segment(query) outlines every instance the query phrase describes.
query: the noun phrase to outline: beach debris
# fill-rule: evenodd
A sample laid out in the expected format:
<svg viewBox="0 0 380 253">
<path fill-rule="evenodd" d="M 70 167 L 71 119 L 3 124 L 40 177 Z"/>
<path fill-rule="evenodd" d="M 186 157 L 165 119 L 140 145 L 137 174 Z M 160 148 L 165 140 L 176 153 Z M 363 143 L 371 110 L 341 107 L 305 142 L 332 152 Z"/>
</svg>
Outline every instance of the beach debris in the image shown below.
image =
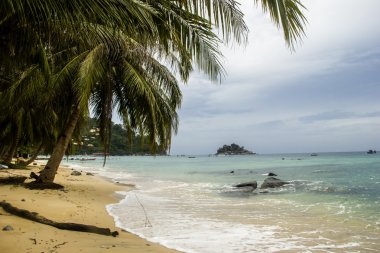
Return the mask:
<svg viewBox="0 0 380 253">
<path fill-rule="evenodd" d="M 90 176 L 94 176 L 94 174 L 89 172 L 87 172 L 86 175 Z"/>
<path fill-rule="evenodd" d="M 91 225 L 87 225 L 78 223 L 70 223 L 56 222 L 52 220 L 46 218 L 42 216 L 37 213 L 15 207 L 5 201 L 0 201 L 0 205 L 5 211 L 9 213 L 17 216 L 23 218 L 54 227 L 60 229 L 74 231 L 92 233 L 103 235 L 116 237 L 119 233 L 116 231 L 112 231 L 108 228 L 103 228 Z"/>
<path fill-rule="evenodd" d="M 260 189 L 273 188 L 277 188 L 282 186 L 286 184 L 289 184 L 289 182 L 284 181 L 280 179 L 273 177 L 269 177 L 265 179 L 260 188 Z"/>
<path fill-rule="evenodd" d="M 82 175 L 82 173 L 78 171 L 74 171 L 70 174 L 73 176 L 78 176 Z"/>
<path fill-rule="evenodd" d="M 0 169 L 7 169 L 9 167 L 7 165 L 1 164 L 0 165 Z"/>
<path fill-rule="evenodd" d="M 4 231 L 10 231 L 14 230 L 12 226 L 8 225 L 6 226 L 1 230 Z"/>
</svg>

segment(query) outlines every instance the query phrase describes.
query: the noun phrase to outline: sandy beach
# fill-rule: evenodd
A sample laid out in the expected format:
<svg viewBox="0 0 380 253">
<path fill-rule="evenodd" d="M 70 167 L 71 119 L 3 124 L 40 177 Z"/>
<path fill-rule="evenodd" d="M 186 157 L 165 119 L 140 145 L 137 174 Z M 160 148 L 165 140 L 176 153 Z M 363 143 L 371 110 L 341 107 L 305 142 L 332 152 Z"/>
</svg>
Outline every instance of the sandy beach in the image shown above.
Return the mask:
<svg viewBox="0 0 380 253">
<path fill-rule="evenodd" d="M 118 201 L 115 191 L 123 191 L 128 190 L 130 186 L 118 185 L 96 176 L 87 175 L 83 173 L 79 176 L 71 176 L 71 168 L 59 168 L 55 182 L 64 186 L 64 190 L 30 190 L 21 186 L 11 185 L 0 185 L 0 200 L 5 201 L 20 209 L 25 209 L 58 222 L 70 222 L 109 228 L 120 233 L 117 237 L 107 236 L 90 233 L 62 230 L 15 216 L 8 213 L 0 207 L 0 229 L 8 225 L 12 227 L 12 231 L 0 231 L 0 252 L 36 252 L 40 253 L 55 252 L 69 253 L 76 252 L 124 252 L 138 253 L 147 252 L 170 253 L 178 252 L 147 241 L 137 236 L 121 230 L 115 226 L 113 219 L 106 211 L 105 206 Z M 6 177 L 12 174 L 29 176 L 31 170 L 2 170 L 0 172 L 0 177 Z M 30 169 L 36 172 L 40 169 L 36 166 Z"/>
</svg>

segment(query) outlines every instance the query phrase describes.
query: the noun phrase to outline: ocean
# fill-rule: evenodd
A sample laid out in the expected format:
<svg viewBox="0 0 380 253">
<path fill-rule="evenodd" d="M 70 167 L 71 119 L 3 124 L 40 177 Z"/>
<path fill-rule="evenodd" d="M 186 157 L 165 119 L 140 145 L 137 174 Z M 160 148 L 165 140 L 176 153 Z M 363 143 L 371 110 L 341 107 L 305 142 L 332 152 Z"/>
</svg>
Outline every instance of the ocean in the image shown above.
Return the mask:
<svg viewBox="0 0 380 253">
<path fill-rule="evenodd" d="M 317 157 L 306 154 L 255 155 L 247 156 L 197 156 L 193 157 L 181 156 L 143 156 L 109 157 L 104 168 L 101 157 L 94 161 L 69 161 L 65 163 L 83 170 L 97 173 L 116 182 L 136 185 L 133 191 L 117 192 L 121 201 L 107 206 L 107 210 L 114 218 L 116 226 L 149 240 L 186 253 L 231 253 L 266 252 L 380 252 L 380 154 L 368 154 L 364 151 L 354 153 L 319 153 Z M 263 190 L 259 189 L 269 172 L 276 173 L 278 178 L 290 183 L 278 189 Z M 253 191 L 248 189 L 237 189 L 234 184 L 257 181 L 259 188 Z"/>
</svg>

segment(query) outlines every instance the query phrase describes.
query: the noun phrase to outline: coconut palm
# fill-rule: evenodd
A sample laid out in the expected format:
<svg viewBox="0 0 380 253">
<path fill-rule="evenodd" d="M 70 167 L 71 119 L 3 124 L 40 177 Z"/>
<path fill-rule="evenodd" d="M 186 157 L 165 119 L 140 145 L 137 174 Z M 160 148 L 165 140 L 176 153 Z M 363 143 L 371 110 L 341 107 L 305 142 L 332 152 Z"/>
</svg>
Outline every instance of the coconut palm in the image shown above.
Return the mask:
<svg viewBox="0 0 380 253">
<path fill-rule="evenodd" d="M 115 51 L 113 47 L 109 48 L 107 44 L 100 44 L 71 61 L 59 72 L 54 76 L 55 84 L 63 86 L 65 91 L 71 93 L 72 103 L 66 126 L 57 143 L 45 168 L 40 174 L 39 181 L 44 182 L 49 182 L 53 181 L 55 174 L 69 143 L 78 120 L 82 113 L 88 111 L 89 101 L 95 112 L 95 116 L 100 120 L 100 134 L 107 151 L 109 144 L 112 110 L 116 106 L 119 113 L 123 118 L 128 129 L 137 129 L 145 136 L 149 136 L 154 150 L 156 141 L 165 148 L 169 147 L 172 129 L 176 131 L 178 123 L 176 111 L 181 101 L 181 94 L 177 81 L 167 68 L 160 63 L 141 45 L 132 46 L 128 41 L 124 41 L 125 45 Z"/>
<path fill-rule="evenodd" d="M 124 120 L 128 129 L 141 131 L 141 135 L 148 135 L 153 145 L 158 139 L 160 146 L 169 147 L 172 130 L 176 131 L 178 123 L 176 111 L 180 104 L 181 96 L 177 81 L 173 74 L 177 72 L 183 81 L 187 81 L 190 73 L 195 65 L 213 80 L 220 80 L 224 72 L 220 59 L 219 45 L 223 40 L 244 43 L 248 33 L 237 3 L 231 0 L 171 1 L 167 0 L 153 1 L 148 0 L 144 1 L 121 0 L 107 1 L 76 0 L 70 1 L 44 1 L 6 0 L 0 4 L 0 33 L 4 34 L 1 43 L 2 50 L 0 59 L 2 76 L 7 77 L 7 70 L 17 65 L 17 69 L 26 70 L 33 62 L 37 45 L 42 45 L 50 54 L 49 63 L 42 68 L 52 103 L 62 105 L 59 111 L 62 131 L 48 163 L 42 172 L 39 181 L 44 182 L 52 182 L 59 164 L 66 150 L 79 119 L 88 112 L 90 102 L 100 123 L 102 139 L 107 150 L 110 133 L 110 122 L 112 111 L 115 107 Z M 304 16 L 300 10 L 304 7 L 298 0 L 281 0 L 273 1 L 261 0 L 263 10 L 269 12 L 275 23 L 283 28 L 286 42 L 292 47 L 297 38 L 303 35 Z M 221 39 L 214 33 L 214 26 L 221 32 Z"/>
<path fill-rule="evenodd" d="M 177 27 L 172 28 L 167 25 L 169 33 L 159 38 L 169 41 L 169 35 L 186 38 L 186 35 L 192 39 L 191 44 L 183 45 L 182 39 L 171 43 L 173 49 L 170 55 L 163 50 L 155 44 L 147 45 L 145 39 L 139 37 L 133 38 L 125 34 L 120 29 L 110 45 L 110 35 L 106 43 L 95 44 L 93 50 L 86 50 L 72 59 L 57 75 L 55 83 L 59 83 L 63 80 L 71 79 L 73 98 L 72 108 L 65 130 L 59 138 L 56 146 L 45 168 L 37 181 L 44 182 L 49 182 L 53 181 L 58 166 L 71 139 L 72 133 L 79 117 L 83 111 L 87 111 L 88 101 L 92 102 L 100 122 L 101 136 L 107 150 L 109 144 L 110 126 L 113 105 L 115 98 L 118 110 L 129 129 L 139 130 L 142 136 L 149 136 L 154 150 L 156 141 L 164 148 L 169 148 L 172 128 L 176 132 L 178 122 L 176 110 L 180 103 L 181 94 L 175 77 L 154 56 L 158 51 L 162 60 L 169 60 L 178 66 L 182 79 L 186 80 L 192 67 L 188 62 L 195 58 L 199 63 L 200 68 L 210 73 L 212 78 L 221 74 L 221 68 L 214 42 L 217 38 L 211 31 L 211 27 L 208 21 L 200 17 L 182 18 L 178 14 L 173 20 Z M 98 29 L 103 33 L 115 31 L 104 26 L 99 25 L 89 29 Z M 190 35 L 180 33 L 180 23 L 185 24 Z M 174 46 L 178 48 L 186 48 L 180 52 L 176 53 Z M 183 12 L 178 8 L 172 15 L 178 11 Z M 143 43 L 139 42 L 143 39 Z"/>
</svg>

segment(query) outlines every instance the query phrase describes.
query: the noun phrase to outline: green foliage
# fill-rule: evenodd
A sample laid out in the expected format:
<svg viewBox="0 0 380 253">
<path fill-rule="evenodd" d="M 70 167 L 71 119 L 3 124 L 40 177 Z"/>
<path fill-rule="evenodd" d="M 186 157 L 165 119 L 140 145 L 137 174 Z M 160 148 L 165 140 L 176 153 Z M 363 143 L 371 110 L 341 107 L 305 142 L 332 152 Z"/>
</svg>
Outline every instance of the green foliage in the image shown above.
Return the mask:
<svg viewBox="0 0 380 253">
<path fill-rule="evenodd" d="M 147 137 L 142 138 L 137 134 L 133 132 L 131 137 L 127 130 L 120 124 L 116 124 L 112 123 L 111 137 L 109 151 L 110 155 L 142 155 L 149 154 L 162 155 L 166 155 L 165 149 L 160 146 L 156 143 L 158 147 L 157 151 L 153 154 L 151 146 Z M 104 153 L 104 148 L 102 142 L 100 138 L 98 123 L 94 118 L 89 118 L 86 126 L 82 129 L 80 137 L 72 141 L 71 146 L 72 148 L 70 153 L 73 155 L 82 155 L 86 154 L 90 155 L 94 153 Z"/>
<path fill-rule="evenodd" d="M 180 106 L 182 96 L 179 86 L 179 81 L 187 82 L 192 69 L 197 68 L 215 82 L 224 76 L 220 46 L 224 42 L 245 43 L 249 33 L 237 0 L 183 0 L 179 1 L 163 0 L 72 0 L 68 1 L 54 0 L 37 1 L 21 0 L 2 0 L 0 4 L 0 77 L 0 156 L 11 158 L 18 146 L 43 147 L 44 151 L 57 154 L 52 160 L 61 161 L 63 154 L 60 150 L 66 150 L 68 141 L 74 139 L 69 148 L 69 152 L 82 152 L 86 139 L 90 139 L 86 147 L 115 154 L 155 152 L 159 153 L 170 148 L 172 134 L 177 132 L 178 124 L 177 110 Z M 304 35 L 305 18 L 302 12 L 304 7 L 299 0 L 255 0 L 271 17 L 276 25 L 283 28 L 285 40 L 290 47 Z M 95 138 L 84 138 L 83 128 L 91 107 L 99 128 Z M 125 128 L 112 124 L 111 119 L 115 110 L 122 119 Z"/>
</svg>

